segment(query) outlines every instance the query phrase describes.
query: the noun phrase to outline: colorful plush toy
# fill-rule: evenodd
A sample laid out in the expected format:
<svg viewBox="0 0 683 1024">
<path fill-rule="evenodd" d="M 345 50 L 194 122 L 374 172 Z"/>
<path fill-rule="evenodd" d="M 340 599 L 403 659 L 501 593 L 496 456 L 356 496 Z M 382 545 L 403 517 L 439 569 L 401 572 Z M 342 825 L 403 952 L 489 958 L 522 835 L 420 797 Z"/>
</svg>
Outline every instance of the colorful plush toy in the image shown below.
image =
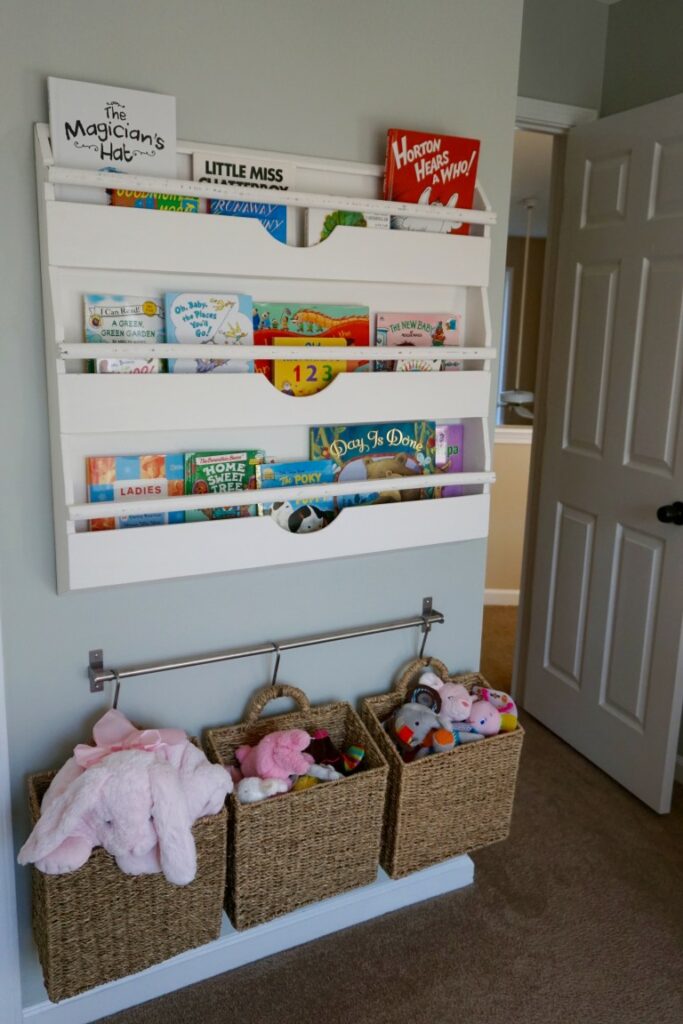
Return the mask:
<svg viewBox="0 0 683 1024">
<path fill-rule="evenodd" d="M 433 673 L 428 671 L 421 674 L 420 681 L 421 686 L 427 686 L 437 692 L 441 702 L 441 706 L 438 712 L 439 718 L 445 728 L 451 729 L 453 724 L 467 720 L 471 711 L 473 700 L 465 687 L 461 684 L 450 682 L 445 682 Z"/>
<path fill-rule="evenodd" d="M 342 765 L 342 757 L 341 753 L 331 739 L 329 733 L 326 729 L 316 729 L 311 735 L 311 742 L 307 749 L 308 752 L 312 757 L 316 764 L 323 765 L 331 765 L 341 772 Z"/>
<path fill-rule="evenodd" d="M 503 692 L 480 686 L 474 686 L 472 691 L 479 700 L 490 702 L 499 712 L 501 717 L 501 722 L 500 729 L 505 732 L 516 730 L 518 723 L 518 712 L 516 704 L 509 695 Z"/>
<path fill-rule="evenodd" d="M 430 755 L 449 751 L 456 745 L 455 736 L 451 731 L 442 727 L 438 727 L 430 731 L 423 741 L 415 755 L 415 759 L 421 759 Z"/>
<path fill-rule="evenodd" d="M 318 729 L 313 732 L 310 744 L 307 751 L 318 765 L 330 765 L 340 772 L 346 775 L 350 774 L 358 768 L 365 755 L 365 750 L 357 746 L 349 746 L 345 752 L 341 753 L 329 736 L 329 732 L 325 729 Z"/>
<path fill-rule="evenodd" d="M 93 848 L 101 845 L 115 858 L 120 870 L 130 874 L 163 873 L 172 884 L 187 885 L 196 875 L 196 854 L 192 826 L 199 816 L 218 813 L 233 785 L 229 773 L 219 765 L 211 765 L 181 730 L 137 730 L 120 712 L 111 710 L 102 717 L 93 730 L 95 746 L 80 745 L 57 775 L 43 798 L 40 818 L 18 856 L 19 864 L 33 863 L 47 875 L 74 872 L 86 862 Z"/>
<path fill-rule="evenodd" d="M 497 734 L 500 730 L 501 717 L 498 711 L 491 703 L 482 700 L 474 702 L 469 717 L 467 721 L 453 724 L 452 729 L 456 731 L 478 733 L 483 736 L 492 736 Z"/>
<path fill-rule="evenodd" d="M 318 785 L 321 780 L 309 775 L 303 775 L 296 779 L 292 786 L 292 791 L 297 792 L 309 789 Z"/>
<path fill-rule="evenodd" d="M 404 761 L 409 763 L 417 758 L 421 758 L 433 753 L 450 749 L 455 743 L 453 734 L 442 726 L 438 716 L 431 709 L 417 703 L 406 703 L 398 708 L 384 726 L 396 745 Z"/>
<path fill-rule="evenodd" d="M 342 770 L 345 775 L 350 775 L 359 767 L 365 756 L 365 749 L 351 744 L 341 756 L 342 760 Z"/>
<path fill-rule="evenodd" d="M 235 755 L 239 763 L 242 774 L 245 778 L 257 776 L 261 779 L 282 779 L 290 783 L 290 776 L 305 775 L 314 758 L 308 753 L 304 753 L 311 741 L 309 734 L 300 728 L 270 733 L 262 738 L 255 747 L 244 745 L 237 748 Z"/>
</svg>

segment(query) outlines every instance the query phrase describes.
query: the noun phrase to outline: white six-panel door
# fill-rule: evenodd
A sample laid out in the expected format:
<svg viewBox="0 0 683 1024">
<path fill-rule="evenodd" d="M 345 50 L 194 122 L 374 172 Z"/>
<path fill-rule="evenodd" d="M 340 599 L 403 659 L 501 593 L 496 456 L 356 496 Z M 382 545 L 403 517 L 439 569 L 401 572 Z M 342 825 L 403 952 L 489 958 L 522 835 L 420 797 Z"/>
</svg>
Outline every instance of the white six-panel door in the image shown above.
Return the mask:
<svg viewBox="0 0 683 1024">
<path fill-rule="evenodd" d="M 527 710 L 653 808 L 663 813 L 669 809 L 683 697 L 683 525 L 659 522 L 657 510 L 683 499 L 683 95 L 576 128 L 569 135 L 545 426 L 524 702 Z"/>
</svg>

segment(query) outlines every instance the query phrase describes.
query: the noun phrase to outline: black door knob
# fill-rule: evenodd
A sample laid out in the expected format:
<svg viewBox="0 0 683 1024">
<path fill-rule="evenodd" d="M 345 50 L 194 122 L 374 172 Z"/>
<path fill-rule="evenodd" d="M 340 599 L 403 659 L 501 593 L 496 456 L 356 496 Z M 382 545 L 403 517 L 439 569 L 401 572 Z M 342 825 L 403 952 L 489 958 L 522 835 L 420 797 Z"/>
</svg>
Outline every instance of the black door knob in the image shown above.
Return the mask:
<svg viewBox="0 0 683 1024">
<path fill-rule="evenodd" d="M 674 503 L 660 507 L 657 511 L 657 517 L 660 522 L 668 524 L 683 525 L 683 501 L 676 501 Z"/>
</svg>

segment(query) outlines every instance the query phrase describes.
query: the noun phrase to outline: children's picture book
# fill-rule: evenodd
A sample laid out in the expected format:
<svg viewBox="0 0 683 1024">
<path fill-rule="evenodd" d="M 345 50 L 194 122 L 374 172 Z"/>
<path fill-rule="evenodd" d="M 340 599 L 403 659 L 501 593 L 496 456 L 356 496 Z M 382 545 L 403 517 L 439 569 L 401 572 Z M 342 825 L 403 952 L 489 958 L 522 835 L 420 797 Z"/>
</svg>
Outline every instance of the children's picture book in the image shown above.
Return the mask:
<svg viewBox="0 0 683 1024">
<path fill-rule="evenodd" d="M 115 502 L 140 501 L 184 495 L 184 459 L 182 454 L 151 454 L 138 456 L 99 456 L 89 457 L 85 460 L 88 502 Z M 185 514 L 180 512 L 142 514 L 90 520 L 90 531 L 180 523 L 184 522 Z"/>
<path fill-rule="evenodd" d="M 160 344 L 165 341 L 164 320 L 164 311 L 161 298 L 152 296 L 140 297 L 117 295 L 85 294 L 84 299 L 85 339 L 87 343 L 139 343 Z M 163 360 L 157 358 L 137 359 L 118 357 L 103 357 L 92 360 L 94 371 L 101 373 L 159 373 L 163 367 Z"/>
<path fill-rule="evenodd" d="M 193 155 L 193 180 L 214 184 L 273 190 L 285 192 L 294 187 L 295 167 L 291 162 L 257 158 L 242 153 L 223 150 L 219 152 L 196 151 Z M 287 208 L 284 204 L 262 203 L 256 195 L 253 201 L 237 200 L 210 200 L 210 214 L 245 217 L 259 220 L 270 234 L 283 243 L 287 243 Z"/>
<path fill-rule="evenodd" d="M 287 240 L 287 209 L 284 205 L 264 203 L 256 201 L 252 202 L 233 200 L 209 200 L 211 214 L 240 217 L 259 220 L 268 232 L 277 240 L 286 244 Z"/>
<path fill-rule="evenodd" d="M 436 473 L 451 473 L 463 471 L 463 437 L 464 429 L 462 424 L 448 424 L 444 425 L 437 425 L 435 431 L 435 465 Z M 441 497 L 461 496 L 463 492 L 463 487 L 459 485 L 447 485 L 437 490 L 437 495 Z"/>
<path fill-rule="evenodd" d="M 463 340 L 462 319 L 459 314 L 445 313 L 430 314 L 424 313 L 391 313 L 379 312 L 376 318 L 376 346 L 431 347 L 445 347 L 461 345 Z M 374 370 L 403 372 L 410 371 L 432 372 L 442 370 L 460 370 L 463 366 L 462 361 L 452 359 L 432 362 L 421 359 L 417 352 L 414 359 L 400 359 L 394 362 L 375 362 Z"/>
<path fill-rule="evenodd" d="M 388 130 L 384 184 L 384 199 L 392 201 L 441 206 L 448 209 L 456 208 L 471 209 L 474 198 L 480 142 L 474 139 L 398 129 Z M 420 218 L 416 210 L 415 214 L 392 216 L 392 227 L 407 230 L 417 230 L 449 234 L 469 234 L 469 225 L 446 220 Z"/>
<path fill-rule="evenodd" d="M 167 293 L 165 297 L 167 343 L 203 344 L 207 346 L 206 358 L 196 359 L 190 358 L 168 359 L 168 372 L 189 373 L 227 372 L 233 373 L 254 372 L 253 360 L 226 359 L 217 357 L 227 348 L 235 345 L 253 346 L 252 305 L 251 296 L 240 294 L 181 293 Z"/>
<path fill-rule="evenodd" d="M 50 133 L 54 163 L 58 166 L 94 170 L 144 174 L 165 177 L 177 177 L 176 134 L 176 97 L 112 86 L 48 77 Z M 71 185 L 58 187 L 58 197 L 77 201 L 109 203 L 106 190 Z"/>
<path fill-rule="evenodd" d="M 312 459 L 332 459 L 337 465 L 337 482 L 395 479 L 408 476 L 434 474 L 435 425 L 431 420 L 360 425 L 312 427 L 310 433 L 310 453 Z M 338 507 L 415 500 L 431 494 L 423 489 L 401 491 L 397 489 L 367 494 L 341 495 L 337 498 Z"/>
<path fill-rule="evenodd" d="M 334 519 L 336 514 L 334 499 L 313 494 L 305 499 L 259 504 L 259 514 L 264 515 L 270 514 L 282 528 L 291 532 L 306 533 L 321 529 Z M 265 463 L 256 467 L 257 486 L 264 489 L 275 487 L 306 486 L 333 483 L 337 472 L 336 463 L 332 460 L 306 460 L 279 464 Z"/>
<path fill-rule="evenodd" d="M 306 244 L 310 246 L 326 240 L 337 226 L 367 227 L 371 228 L 390 229 L 390 216 L 386 214 L 348 211 L 341 210 L 309 208 L 306 214 Z"/>
<path fill-rule="evenodd" d="M 205 200 L 195 197 L 143 192 L 119 189 L 112 189 L 111 194 L 111 205 L 118 206 L 191 213 L 203 212 Z"/>
<path fill-rule="evenodd" d="M 283 360 L 275 360 L 273 364 L 273 385 L 282 393 L 297 397 L 311 395 L 324 389 L 338 374 L 346 370 L 346 361 L 342 359 L 329 361 L 317 361 L 304 357 L 301 361 Z M 275 346 L 295 346 L 305 348 L 315 348 L 323 345 L 344 348 L 348 345 L 345 338 L 313 339 L 298 339 L 277 337 L 272 340 Z"/>
<path fill-rule="evenodd" d="M 329 343 L 332 338 L 345 338 L 347 347 L 369 345 L 369 307 L 363 306 L 270 302 L 260 300 L 254 302 L 253 311 L 254 341 L 256 345 L 273 345 L 275 338 L 283 339 L 281 343 L 297 344 L 296 338 L 306 342 L 314 338 L 320 345 Z M 269 380 L 274 381 L 274 368 L 269 360 L 258 360 L 254 361 L 256 370 L 265 374 Z M 368 360 L 347 360 L 344 366 L 346 373 L 368 368 Z"/>
<path fill-rule="evenodd" d="M 185 494 L 209 494 L 254 489 L 256 485 L 256 468 L 265 458 L 264 450 L 251 450 L 224 452 L 208 451 L 185 453 Z M 256 505 L 189 510 L 185 511 L 185 522 L 205 521 L 215 519 L 243 517 L 256 514 Z"/>
</svg>

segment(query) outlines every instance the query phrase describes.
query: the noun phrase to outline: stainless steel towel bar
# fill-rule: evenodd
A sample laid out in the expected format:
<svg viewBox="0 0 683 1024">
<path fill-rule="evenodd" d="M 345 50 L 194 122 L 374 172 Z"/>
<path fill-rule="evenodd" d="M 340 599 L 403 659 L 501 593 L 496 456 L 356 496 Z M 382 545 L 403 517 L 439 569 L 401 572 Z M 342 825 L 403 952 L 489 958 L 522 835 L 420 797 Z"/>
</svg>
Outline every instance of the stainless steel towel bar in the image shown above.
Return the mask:
<svg viewBox="0 0 683 1024">
<path fill-rule="evenodd" d="M 277 643 L 268 641 L 257 645 L 229 649 L 199 656 L 141 664 L 115 669 L 104 667 L 103 649 L 90 650 L 88 673 L 91 693 L 103 692 L 105 682 L 115 682 L 117 690 L 123 680 L 163 672 L 211 664 L 272 653 L 276 654 L 276 674 L 280 656 L 284 651 L 361 637 L 419 627 L 423 633 L 420 656 L 424 653 L 426 642 L 433 625 L 445 623 L 444 615 L 433 608 L 432 597 L 423 598 L 422 615 L 360 627 L 299 637 Z"/>
</svg>

